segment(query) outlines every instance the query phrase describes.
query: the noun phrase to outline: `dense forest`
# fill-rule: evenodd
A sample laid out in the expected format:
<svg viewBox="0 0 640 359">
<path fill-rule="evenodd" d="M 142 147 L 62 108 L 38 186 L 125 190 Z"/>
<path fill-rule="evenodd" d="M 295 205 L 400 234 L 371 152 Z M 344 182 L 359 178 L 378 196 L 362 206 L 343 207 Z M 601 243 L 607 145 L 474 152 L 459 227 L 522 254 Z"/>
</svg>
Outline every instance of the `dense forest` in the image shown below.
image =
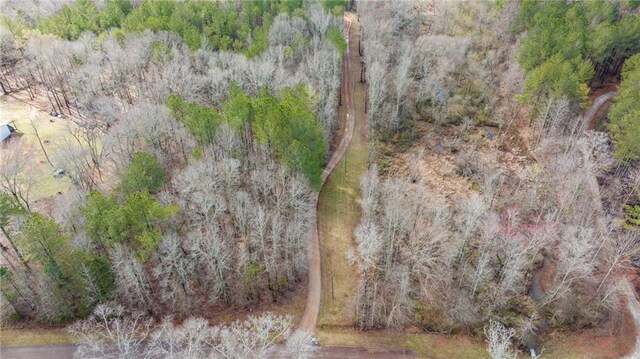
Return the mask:
<svg viewBox="0 0 640 359">
<path fill-rule="evenodd" d="M 448 333 L 463 331 L 481 332 L 491 322 L 491 330 L 511 335 L 489 335 L 491 341 L 518 338 L 527 347 L 536 349 L 536 334 L 549 327 L 575 330 L 611 324 L 621 311 L 619 297 L 625 295 L 621 277 L 639 260 L 638 223 L 638 98 L 637 62 L 640 43 L 640 10 L 635 2 L 500 1 L 495 3 L 448 2 L 418 3 L 358 2 L 358 12 L 363 28 L 362 52 L 366 62 L 367 104 L 371 144 L 369 169 L 362 179 L 360 201 L 362 217 L 354 232 L 357 249 L 350 254 L 360 276 L 353 324 L 360 328 L 400 328 L 416 325 L 426 330 Z M 588 104 L 589 95 L 607 82 L 621 81 L 608 114 L 607 134 L 593 131 L 578 115 Z M 509 358 L 508 353 L 491 352 L 493 358 Z"/>
<path fill-rule="evenodd" d="M 49 146 L 45 130 L 31 120 L 32 145 L 19 136 L 0 145 L 0 200 L 2 321 L 68 326 L 78 336 L 82 357 L 111 356 L 108 343 L 127 343 L 120 355 L 143 352 L 149 357 L 263 357 L 277 341 L 295 358 L 305 358 L 309 338 L 292 330 L 293 317 L 262 313 L 227 325 L 208 326 L 212 313 L 249 310 L 288 298 L 307 281 L 309 242 L 317 226 L 315 213 L 326 164 L 342 137 L 343 58 L 349 51 L 344 12 L 356 13 L 359 28 L 360 82 L 366 86 L 367 169 L 354 193 L 359 202 L 358 225 L 349 229 L 351 248 L 346 254 L 358 283 L 348 309 L 352 327 L 361 330 L 419 328 L 419 332 L 465 333 L 485 341 L 491 358 L 514 358 L 516 348 L 538 350 L 545 332 L 607 328 L 611 334 L 620 327 L 630 289 L 640 272 L 640 5 L 637 1 L 554 1 L 500 0 L 493 2 L 290 0 L 250 1 L 175 1 L 81 0 L 63 3 L 32 0 L 3 2 L 0 15 L 0 83 L 4 98 L 19 96 L 25 102 L 38 103 L 66 128 L 55 146 Z M 69 189 L 35 200 L 37 165 L 59 174 L 70 182 Z M 612 91 L 612 100 L 587 121 L 587 110 L 603 93 Z M 24 158 L 37 151 L 45 157 L 41 164 Z"/>
<path fill-rule="evenodd" d="M 45 94 L 53 113 L 68 115 L 76 126 L 69 127 L 70 139 L 48 155 L 52 163 L 69 177 L 74 186 L 53 203 L 52 217 L 34 210 L 28 194 L 30 190 L 19 141 L 2 149 L 16 162 L 2 162 L 2 229 L 10 246 L 4 247 L 3 296 L 18 316 L 51 323 L 88 315 L 96 304 L 116 300 L 130 309 L 143 310 L 157 317 L 170 313 L 195 313 L 218 303 L 240 307 L 265 301 L 274 301 L 304 279 L 306 272 L 305 248 L 309 222 L 310 191 L 318 189 L 322 167 L 337 124 L 336 113 L 344 40 L 341 33 L 340 2 L 306 3 L 299 1 L 249 2 L 150 2 L 107 1 L 100 4 L 81 1 L 54 8 L 27 8 L 28 2 L 7 3 L 2 31 L 2 81 L 4 92 L 27 91 L 32 99 Z"/>
</svg>

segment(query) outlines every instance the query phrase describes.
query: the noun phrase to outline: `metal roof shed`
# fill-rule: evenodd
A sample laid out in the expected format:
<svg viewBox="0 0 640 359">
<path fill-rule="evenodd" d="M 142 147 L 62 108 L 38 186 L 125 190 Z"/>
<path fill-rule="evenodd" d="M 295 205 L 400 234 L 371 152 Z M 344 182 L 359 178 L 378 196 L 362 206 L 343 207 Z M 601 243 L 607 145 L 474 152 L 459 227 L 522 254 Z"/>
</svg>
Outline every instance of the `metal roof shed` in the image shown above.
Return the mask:
<svg viewBox="0 0 640 359">
<path fill-rule="evenodd" d="M 7 122 L 3 123 L 0 123 L 0 142 L 2 142 L 9 137 L 16 130 L 9 124 L 12 122 Z"/>
</svg>

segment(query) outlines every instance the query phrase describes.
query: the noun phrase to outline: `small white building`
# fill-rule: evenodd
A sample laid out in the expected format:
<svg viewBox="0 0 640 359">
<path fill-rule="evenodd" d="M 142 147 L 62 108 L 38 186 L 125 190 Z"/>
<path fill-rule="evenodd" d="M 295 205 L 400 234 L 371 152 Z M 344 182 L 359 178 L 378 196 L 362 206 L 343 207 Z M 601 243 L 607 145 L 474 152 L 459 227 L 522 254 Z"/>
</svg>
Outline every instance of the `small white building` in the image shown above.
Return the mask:
<svg viewBox="0 0 640 359">
<path fill-rule="evenodd" d="M 9 124 L 13 123 L 11 122 L 8 122 L 4 123 L 0 123 L 0 142 L 2 142 L 6 139 L 10 137 L 13 132 L 15 132 L 15 128 Z"/>
</svg>

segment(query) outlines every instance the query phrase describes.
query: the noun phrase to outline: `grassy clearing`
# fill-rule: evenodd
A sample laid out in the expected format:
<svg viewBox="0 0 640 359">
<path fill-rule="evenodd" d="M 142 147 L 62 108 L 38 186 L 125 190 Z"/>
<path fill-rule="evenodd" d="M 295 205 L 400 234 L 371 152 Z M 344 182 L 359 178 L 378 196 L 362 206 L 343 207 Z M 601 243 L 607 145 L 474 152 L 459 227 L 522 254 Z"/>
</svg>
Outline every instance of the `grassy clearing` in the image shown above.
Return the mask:
<svg viewBox="0 0 640 359">
<path fill-rule="evenodd" d="M 624 357 L 635 344 L 635 337 L 632 333 L 630 336 L 623 333 L 612 336 L 585 331 L 580 333 L 553 333 L 545 340 L 543 354 L 547 357 L 552 358 L 573 359 L 594 358 L 611 359 Z"/>
<path fill-rule="evenodd" d="M 350 146 L 345 155 L 327 181 L 320 195 L 318 211 L 320 245 L 322 260 L 322 303 L 319 321 L 319 325 L 349 325 L 354 321 L 351 311 L 358 280 L 354 267 L 348 263 L 347 252 L 353 248 L 353 232 L 360 218 L 360 208 L 357 202 L 359 195 L 359 181 L 366 167 L 366 145 L 360 136 L 354 136 Z"/>
<path fill-rule="evenodd" d="M 20 141 L 25 153 L 25 161 L 30 161 L 34 166 L 32 175 L 34 182 L 31 189 L 30 200 L 34 201 L 54 195 L 59 192 L 65 192 L 71 184 L 67 177 L 55 179 L 52 175 L 53 168 L 49 165 L 31 126 L 28 119 L 32 118 L 36 125 L 48 154 L 53 161 L 52 155 L 64 136 L 68 136 L 67 125 L 71 120 L 53 118 L 44 111 L 40 110 L 13 97 L 3 96 L 0 99 L 0 121 L 14 121 L 17 129 L 23 135 L 14 137 L 11 141 Z"/>
<path fill-rule="evenodd" d="M 353 25 L 350 45 L 352 54 L 350 78 L 351 88 L 350 97 L 354 107 L 351 116 L 355 116 L 355 131 L 347 151 L 326 182 L 320 194 L 318 209 L 319 234 L 322 263 L 322 299 L 318 327 L 350 326 L 353 322 L 353 309 L 358 280 L 356 268 L 348 263 L 347 252 L 354 249 L 353 232 L 360 219 L 360 207 L 358 203 L 360 178 L 366 169 L 368 151 L 364 110 L 365 86 L 359 83 L 360 66 L 357 55 L 358 37 L 358 27 Z M 341 127 L 339 131 L 343 134 L 347 105 L 340 108 Z M 355 22 L 353 15 L 351 20 Z"/>
<path fill-rule="evenodd" d="M 399 348 L 409 349 L 415 353 L 418 358 L 433 359 L 470 359 L 489 358 L 484 342 L 464 335 L 442 335 L 426 333 L 411 333 L 404 331 L 359 331 L 348 328 L 324 328 L 317 331 L 318 337 L 322 345 L 332 345 L 356 347 L 364 347 L 372 349 Z M 560 359 L 611 359 L 623 357 L 628 350 L 621 349 L 629 346 L 619 342 L 623 339 L 607 336 L 597 336 L 590 332 L 565 334 L 557 333 L 548 338 L 544 344 L 543 356 L 547 358 Z M 518 358 L 524 359 L 530 357 L 528 353 L 518 352 Z"/>
<path fill-rule="evenodd" d="M 67 344 L 73 343 L 73 336 L 64 328 L 52 328 L 50 329 L 4 329 L 0 330 L 0 347 L 10 347 L 33 346 L 44 345 Z"/>
<path fill-rule="evenodd" d="M 350 329 L 320 329 L 317 336 L 323 345 L 337 345 L 372 348 L 404 348 L 412 350 L 419 358 L 440 359 L 456 358 L 461 359 L 474 359 L 488 357 L 483 343 L 472 340 L 468 337 L 456 335 L 448 336 L 422 333 L 416 334 L 404 332 L 388 331 L 358 331 Z"/>
</svg>

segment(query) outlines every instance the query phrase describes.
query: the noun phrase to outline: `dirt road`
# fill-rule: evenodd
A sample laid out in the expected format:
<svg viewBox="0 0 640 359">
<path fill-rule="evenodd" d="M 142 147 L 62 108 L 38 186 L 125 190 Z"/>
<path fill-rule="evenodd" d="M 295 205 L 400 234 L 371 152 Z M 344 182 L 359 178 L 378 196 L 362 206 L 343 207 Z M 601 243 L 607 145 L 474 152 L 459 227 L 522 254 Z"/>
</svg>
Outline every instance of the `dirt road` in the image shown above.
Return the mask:
<svg viewBox="0 0 640 359">
<path fill-rule="evenodd" d="M 317 221 L 317 208 L 319 193 L 315 193 L 314 198 L 315 206 L 311 217 L 313 222 L 316 223 L 312 230 L 308 255 L 308 263 L 309 280 L 306 307 L 297 330 L 308 332 L 314 332 L 317 323 L 321 299 L 321 261 L 320 254 Z M 355 118 L 352 111 L 353 107 L 351 102 L 352 94 L 352 87 L 350 84 L 350 65 L 349 46 L 347 46 L 344 56 L 342 84 L 341 88 L 343 101 L 343 106 L 349 109 L 346 114 L 345 131 L 339 144 L 327 164 L 323 172 L 322 183 L 324 184 L 331 173 L 344 155 L 352 138 L 354 130 Z M 350 41 L 349 34 L 352 23 L 350 19 L 345 16 L 345 21 L 344 33 L 348 42 Z"/>
<path fill-rule="evenodd" d="M 596 98 L 592 103 L 590 107 L 586 110 L 582 116 L 583 122 L 587 127 L 587 129 L 593 129 L 595 124 L 594 122 L 597 115 L 602 106 L 612 99 L 616 92 L 614 91 L 610 91 L 603 94 Z"/>
<path fill-rule="evenodd" d="M 628 359 L 635 359 L 640 358 L 640 303 L 635 295 L 635 291 L 631 284 L 627 280 L 625 284 L 625 289 L 628 308 L 631 314 L 636 325 L 636 339 L 634 351 L 625 357 Z"/>
<path fill-rule="evenodd" d="M 636 341 L 633 351 L 624 358 L 635 359 L 640 358 L 640 304 L 633 288 L 629 282 L 625 280 L 624 288 L 627 305 L 630 312 L 636 325 Z M 587 129 L 593 129 L 595 124 L 595 118 L 602 107 L 613 98 L 617 91 L 609 91 L 597 97 L 592 103 L 590 107 L 586 110 L 582 116 L 582 120 Z M 595 194 L 593 198 L 597 198 L 595 206 L 598 210 L 602 211 L 602 205 L 600 199 L 599 186 L 595 177 L 592 177 L 590 181 L 590 186 Z M 585 156 L 589 156 L 591 152 L 585 152 Z M 605 227 L 602 223 L 600 226 Z"/>
</svg>

